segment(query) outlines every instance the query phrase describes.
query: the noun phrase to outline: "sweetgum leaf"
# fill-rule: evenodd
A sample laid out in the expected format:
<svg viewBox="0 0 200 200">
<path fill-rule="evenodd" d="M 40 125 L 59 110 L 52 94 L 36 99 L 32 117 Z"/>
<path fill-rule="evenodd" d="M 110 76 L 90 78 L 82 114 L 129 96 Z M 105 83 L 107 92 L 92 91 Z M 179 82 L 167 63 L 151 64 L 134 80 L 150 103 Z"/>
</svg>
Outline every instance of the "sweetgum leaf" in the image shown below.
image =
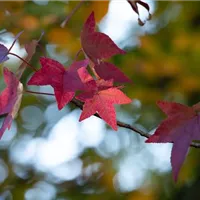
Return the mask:
<svg viewBox="0 0 200 200">
<path fill-rule="evenodd" d="M 61 88 L 54 88 L 55 95 L 58 107 L 59 111 L 60 110 L 67 104 L 72 100 L 75 94 L 75 92 L 66 92 Z"/>
<path fill-rule="evenodd" d="M 95 32 L 95 23 L 94 12 L 92 12 L 86 21 L 83 27 L 83 29 L 81 33 L 81 41 L 82 47 L 86 55 L 95 63 L 102 59 L 109 58 L 117 54 L 125 54 L 125 52 L 116 45 L 109 36 L 103 33 L 97 32 Z"/>
<path fill-rule="evenodd" d="M 0 115 L 4 114 L 8 114 L 4 120 L 2 127 L 0 129 L 0 139 L 7 128 L 9 129 L 13 120 L 17 114 L 21 103 L 22 96 L 23 86 L 16 77 L 13 73 L 6 68 L 5 67 L 3 73 L 5 82 L 7 86 L 1 93 L 0 96 Z"/>
<path fill-rule="evenodd" d="M 98 113 L 101 118 L 110 126 L 115 130 L 117 130 L 116 112 L 115 111 L 114 104 L 126 104 L 131 103 L 131 99 L 126 96 L 123 92 L 116 88 L 112 86 L 111 87 L 110 81 L 106 82 L 106 81 L 98 83 L 98 81 L 96 81 L 96 90 L 94 90 L 95 85 L 94 84 L 94 80 L 88 82 L 93 85 L 93 86 L 92 90 L 84 92 L 76 97 L 80 100 L 84 102 L 85 102 L 83 106 L 83 110 L 81 115 L 79 121 L 81 121 L 95 114 L 96 113 Z"/>
<path fill-rule="evenodd" d="M 7 86 L 1 93 L 0 96 L 0 115 L 4 114 L 9 113 L 12 109 L 17 97 L 17 87 L 19 83 L 18 79 L 15 76 L 15 75 L 6 68 L 4 68 L 3 71 L 4 80 Z"/>
<path fill-rule="evenodd" d="M 76 91 L 79 90 L 84 90 L 85 86 L 85 85 L 81 80 L 78 73 L 78 69 L 81 68 L 86 68 L 86 67 L 88 64 L 89 63 L 87 59 L 84 60 L 75 62 L 64 72 L 63 77 L 62 88 L 57 88 L 55 89 L 55 93 L 58 104 L 58 108 L 61 109 L 68 103 L 71 101 L 74 96 Z"/>
<path fill-rule="evenodd" d="M 173 176 L 174 180 L 177 182 L 178 174 L 188 152 L 190 144 L 193 140 L 200 140 L 200 116 L 195 106 L 191 107 L 186 106 L 178 103 L 162 101 L 158 101 L 157 104 L 165 114 L 169 117 L 163 121 L 159 126 L 156 131 L 151 137 L 146 140 L 146 143 L 164 143 L 173 142 L 173 146 L 171 154 L 171 160 Z"/>
<path fill-rule="evenodd" d="M 86 84 L 87 83 L 88 83 L 93 80 L 93 77 L 90 75 L 85 67 L 81 67 L 81 68 L 77 70 L 79 76 L 82 82 Z M 96 87 L 96 83 L 94 80 L 95 84 L 95 88 Z"/>
<path fill-rule="evenodd" d="M 62 109 L 65 105 L 71 101 L 75 94 L 76 90 L 80 90 L 85 88 L 84 84 L 81 80 L 78 73 L 78 69 L 82 67 L 87 67 L 88 63 L 89 63 L 87 59 L 80 61 L 75 62 L 67 69 L 65 69 L 63 65 L 57 61 L 49 58 L 40 58 L 40 61 L 42 68 L 36 72 L 34 74 L 28 82 L 28 85 L 41 85 L 39 86 L 47 85 L 51 85 L 54 89 L 56 99 L 58 106 L 59 109 Z"/>
<path fill-rule="evenodd" d="M 82 82 L 78 73 L 78 71 L 81 67 L 82 68 L 86 69 L 86 67 L 89 63 L 88 59 L 84 59 L 86 60 L 78 61 L 74 62 L 65 72 L 63 79 L 64 89 L 66 91 L 73 91 L 73 92 L 77 90 L 84 90 L 85 86 L 83 82 Z"/>
<path fill-rule="evenodd" d="M 34 73 L 34 74 L 28 82 L 28 85 L 36 85 L 40 86 L 47 85 L 51 85 L 52 87 L 61 86 L 62 84 L 62 80 L 65 69 L 63 65 L 57 61 L 49 58 L 43 57 L 40 58 L 41 69 Z"/>
</svg>

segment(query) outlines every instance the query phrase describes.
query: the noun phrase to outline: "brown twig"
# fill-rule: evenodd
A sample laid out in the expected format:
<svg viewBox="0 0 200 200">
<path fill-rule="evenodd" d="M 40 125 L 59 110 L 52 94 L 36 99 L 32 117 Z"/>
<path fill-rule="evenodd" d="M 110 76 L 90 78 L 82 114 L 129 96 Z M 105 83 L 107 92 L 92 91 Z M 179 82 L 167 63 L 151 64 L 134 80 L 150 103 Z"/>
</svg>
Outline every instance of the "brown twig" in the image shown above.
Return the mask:
<svg viewBox="0 0 200 200">
<path fill-rule="evenodd" d="M 43 92 L 39 92 L 27 90 L 24 92 L 34 94 L 46 95 L 51 96 L 56 96 L 54 94 L 50 93 Z"/>
<path fill-rule="evenodd" d="M 16 57 L 21 60 L 34 71 L 36 72 L 37 70 L 24 59 L 17 55 L 17 54 L 10 52 L 9 51 L 8 55 L 11 55 Z"/>
<path fill-rule="evenodd" d="M 0 31 L 0 35 L 4 34 L 8 32 L 5 28 L 4 30 Z"/>
<path fill-rule="evenodd" d="M 79 55 L 80 55 L 81 52 L 83 52 L 82 47 L 76 54 L 74 60 L 75 62 L 77 60 Z"/>
<path fill-rule="evenodd" d="M 75 7 L 71 12 L 61 24 L 62 25 L 60 25 L 63 29 L 64 27 L 74 14 L 77 10 L 81 7 L 85 0 L 81 0 Z"/>
<path fill-rule="evenodd" d="M 133 131 L 143 137 L 148 138 L 152 135 L 139 129 L 134 126 L 133 126 L 129 124 L 124 123 L 120 121 L 117 121 L 117 125 L 120 127 L 128 129 Z M 83 103 L 78 100 L 74 98 L 71 102 L 82 110 L 83 108 Z M 192 147 L 196 148 L 200 148 L 200 143 L 197 143 L 193 142 L 189 145 Z M 97 113 L 93 115 L 99 118 L 102 118 L 97 114 Z"/>
</svg>

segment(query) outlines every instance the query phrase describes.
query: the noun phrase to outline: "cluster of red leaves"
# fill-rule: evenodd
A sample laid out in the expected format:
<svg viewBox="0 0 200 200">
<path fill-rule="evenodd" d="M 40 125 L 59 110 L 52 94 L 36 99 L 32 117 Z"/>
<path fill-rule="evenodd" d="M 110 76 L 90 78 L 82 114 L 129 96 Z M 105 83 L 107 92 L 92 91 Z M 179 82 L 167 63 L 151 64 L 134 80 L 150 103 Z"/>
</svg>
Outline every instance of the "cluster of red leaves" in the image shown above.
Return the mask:
<svg viewBox="0 0 200 200">
<path fill-rule="evenodd" d="M 49 85 L 53 87 L 59 111 L 75 97 L 84 103 L 83 110 L 79 120 L 81 121 L 96 113 L 109 125 L 115 130 L 117 130 L 117 125 L 116 114 L 114 104 L 126 104 L 131 103 L 131 99 L 126 96 L 120 89 L 119 87 L 114 86 L 114 82 L 131 82 L 115 65 L 103 61 L 103 59 L 112 57 L 117 54 L 124 54 L 125 52 L 118 47 L 106 34 L 95 32 L 95 22 L 94 13 L 93 11 L 85 23 L 81 35 L 81 44 L 86 58 L 85 60 L 75 61 L 67 68 L 57 61 L 46 57 L 41 57 L 40 60 L 41 68 L 34 73 L 28 82 L 28 85 L 35 85 L 40 86 Z M 13 118 L 14 118 L 19 108 L 23 87 L 19 80 L 28 62 L 34 54 L 38 41 L 34 40 L 30 44 L 25 46 L 28 55 L 26 59 L 18 69 L 17 73 L 14 74 L 4 67 L 4 76 L 7 86 L 0 96 L 0 107 L 1 111 L 0 114 L 7 114 L 7 115 L 0 131 L 1 136 L 7 127 L 9 129 Z M 9 50 L 5 46 L 1 45 L 0 48 L 0 61 L 3 62 L 8 59 Z M 92 76 L 88 71 L 89 66 L 93 72 Z M 75 94 L 79 91 L 79 95 Z"/>
<path fill-rule="evenodd" d="M 113 82 L 128 82 L 130 81 L 117 67 L 110 63 L 104 62 L 103 59 L 108 58 L 117 54 L 124 54 L 125 52 L 119 48 L 117 46 L 106 34 L 95 32 L 95 22 L 94 13 L 93 11 L 85 23 L 81 35 L 81 40 L 82 48 L 86 56 L 86 60 L 75 61 L 66 69 L 62 64 L 55 60 L 48 58 L 41 58 L 40 61 L 42 67 L 39 71 L 35 72 L 29 81 L 27 85 L 51 85 L 54 89 L 55 95 L 59 110 L 61 109 L 73 99 L 74 97 L 84 102 L 83 111 L 80 118 L 81 121 L 96 113 L 98 113 L 101 118 L 115 130 L 117 130 L 116 113 L 113 104 L 126 104 L 131 103 L 131 100 L 118 88 L 113 85 Z M 87 70 L 88 64 L 94 73 L 92 77 Z M 76 95 L 77 90 L 81 92 L 77 97 Z"/>
<path fill-rule="evenodd" d="M 115 86 L 114 82 L 122 83 L 131 82 L 129 78 L 114 65 L 103 60 L 118 54 L 126 54 L 111 39 L 108 35 L 95 31 L 95 22 L 94 13 L 93 11 L 84 24 L 81 34 L 81 41 L 82 49 L 85 55 L 85 60 L 75 61 L 67 68 L 57 61 L 46 57 L 40 57 L 41 68 L 34 73 L 28 82 L 28 85 L 36 85 L 40 86 L 49 85 L 53 87 L 59 111 L 74 98 L 84 103 L 82 112 L 79 121 L 81 121 L 97 113 L 105 122 L 115 130 L 117 130 L 116 112 L 114 106 L 116 104 L 127 104 L 131 103 L 131 99 L 126 96 L 120 89 L 122 86 Z M 177 180 L 178 174 L 183 163 L 190 145 L 193 140 L 200 140 L 200 117 L 198 113 L 200 108 L 199 104 L 189 107 L 178 103 L 158 101 L 158 105 L 168 117 L 158 127 L 155 133 L 147 139 L 146 143 L 173 143 L 171 160 L 174 180 Z M 13 120 L 17 113 L 20 105 L 23 91 L 23 85 L 19 82 L 28 61 L 33 57 L 38 41 L 33 40 L 26 48 L 28 56 L 19 68 L 17 73 L 14 74 L 4 67 L 4 78 L 7 86 L 0 95 L 0 115 L 7 114 L 0 130 L 0 138 L 8 127 L 9 129 Z M 0 44 L 0 62 L 6 61 L 11 48 L 9 50 L 4 46 Z M 132 3 L 139 3 L 149 10 L 149 7 L 141 1 L 129 1 L 136 13 L 138 13 L 137 5 Z"/>
</svg>

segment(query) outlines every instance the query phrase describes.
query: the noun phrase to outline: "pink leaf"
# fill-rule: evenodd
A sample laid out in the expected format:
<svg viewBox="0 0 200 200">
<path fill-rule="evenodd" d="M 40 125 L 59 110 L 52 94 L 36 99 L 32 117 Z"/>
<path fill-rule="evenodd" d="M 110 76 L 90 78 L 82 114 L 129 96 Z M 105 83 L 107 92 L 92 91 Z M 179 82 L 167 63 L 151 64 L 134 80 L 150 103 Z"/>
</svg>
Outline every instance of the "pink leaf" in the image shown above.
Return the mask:
<svg viewBox="0 0 200 200">
<path fill-rule="evenodd" d="M 4 74 L 4 79 L 7 86 L 1 93 L 0 96 L 0 114 L 7 114 L 7 115 L 4 120 L 3 124 L 0 130 L 0 139 L 7 128 L 9 129 L 11 125 L 12 121 L 15 117 L 17 113 L 20 106 L 21 102 L 23 87 L 23 86 L 16 77 L 13 73 L 6 68 L 5 67 L 3 72 Z"/>
<path fill-rule="evenodd" d="M 9 113 L 13 106 L 16 100 L 17 96 L 17 87 L 19 83 L 18 79 L 17 79 L 13 73 L 6 68 L 4 68 L 3 73 L 5 82 L 7 86 L 1 93 L 0 96 L 0 115 L 4 114 Z"/>
</svg>

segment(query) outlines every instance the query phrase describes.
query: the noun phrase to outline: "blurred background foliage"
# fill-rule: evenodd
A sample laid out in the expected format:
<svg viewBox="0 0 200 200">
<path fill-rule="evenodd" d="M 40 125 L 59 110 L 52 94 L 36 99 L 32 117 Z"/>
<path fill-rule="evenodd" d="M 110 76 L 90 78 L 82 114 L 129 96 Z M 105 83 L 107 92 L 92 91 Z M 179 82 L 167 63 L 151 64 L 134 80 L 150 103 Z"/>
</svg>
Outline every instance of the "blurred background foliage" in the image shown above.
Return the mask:
<svg viewBox="0 0 200 200">
<path fill-rule="evenodd" d="M 170 157 L 171 145 L 153 145 L 144 143 L 145 139 L 132 132 L 119 128 L 118 132 L 113 132 L 100 120 L 93 117 L 81 123 L 77 122 L 81 111 L 71 104 L 65 107 L 62 111 L 58 111 L 54 98 L 38 95 L 24 94 L 22 104 L 18 116 L 12 126 L 10 131 L 6 131 L 0 143 L 0 199 L 56 200 L 82 200 L 112 200 L 117 199 L 122 200 L 185 199 L 200 199 L 200 162 L 198 149 L 191 149 L 179 177 L 178 183 L 173 183 L 171 174 Z M 134 102 L 130 105 L 117 107 L 117 118 L 141 129 L 152 133 L 160 122 L 165 116 L 156 106 L 156 101 L 161 99 L 183 103 L 191 106 L 200 100 L 200 1 L 148 1 L 153 18 L 143 26 L 139 26 L 137 22 L 137 16 L 126 1 L 88 1 L 75 13 L 63 29 L 60 25 L 76 5 L 78 1 L 34 1 L 0 1 L 0 41 L 8 46 L 12 43 L 14 35 L 24 29 L 24 32 L 12 51 L 21 56 L 25 56 L 24 45 L 34 39 L 38 39 L 43 31 L 45 32 L 36 53 L 30 63 L 39 68 L 39 57 L 46 54 L 67 66 L 72 62 L 80 48 L 80 33 L 84 22 L 91 12 L 94 11 L 99 30 L 108 34 L 122 48 L 127 51 L 127 55 L 114 56 L 111 61 L 133 80 L 133 84 L 127 85 L 123 90 Z M 19 59 L 11 58 L 2 65 L 9 67 L 12 71 L 16 71 L 20 64 Z M 52 87 L 29 87 L 28 90 L 52 92 Z M 27 69 L 22 78 L 24 86 L 32 73 L 31 69 Z M 4 89 L 5 85 L 1 75 L 0 88 Z M 145 9 L 140 8 L 140 13 L 145 15 Z M 80 54 L 79 59 L 84 57 Z"/>
</svg>

